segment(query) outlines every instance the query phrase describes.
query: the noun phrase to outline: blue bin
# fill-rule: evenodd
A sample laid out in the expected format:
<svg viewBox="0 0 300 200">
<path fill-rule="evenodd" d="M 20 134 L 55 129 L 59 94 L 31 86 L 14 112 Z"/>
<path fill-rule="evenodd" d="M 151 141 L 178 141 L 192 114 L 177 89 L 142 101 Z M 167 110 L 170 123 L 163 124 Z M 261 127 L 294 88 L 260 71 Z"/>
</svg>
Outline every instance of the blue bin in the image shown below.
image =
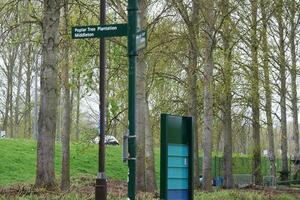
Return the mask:
<svg viewBox="0 0 300 200">
<path fill-rule="evenodd" d="M 222 177 L 217 177 L 213 179 L 213 186 L 219 187 L 223 186 L 224 182 L 224 178 Z"/>
</svg>

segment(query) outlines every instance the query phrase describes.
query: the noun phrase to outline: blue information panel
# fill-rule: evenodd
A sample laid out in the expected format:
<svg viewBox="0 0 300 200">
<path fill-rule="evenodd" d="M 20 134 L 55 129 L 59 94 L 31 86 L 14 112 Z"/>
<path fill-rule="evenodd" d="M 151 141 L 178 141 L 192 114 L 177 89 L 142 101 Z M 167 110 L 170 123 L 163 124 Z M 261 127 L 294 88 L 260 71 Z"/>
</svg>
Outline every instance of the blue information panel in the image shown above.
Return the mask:
<svg viewBox="0 0 300 200">
<path fill-rule="evenodd" d="M 160 194 L 161 199 L 170 200 L 189 200 L 193 199 L 193 131 L 193 122 L 191 117 L 182 117 L 170 115 L 162 114 L 161 119 L 161 185 L 161 189 Z"/>
<path fill-rule="evenodd" d="M 168 147 L 168 199 L 188 199 L 188 147 L 187 145 L 169 144 Z"/>
</svg>

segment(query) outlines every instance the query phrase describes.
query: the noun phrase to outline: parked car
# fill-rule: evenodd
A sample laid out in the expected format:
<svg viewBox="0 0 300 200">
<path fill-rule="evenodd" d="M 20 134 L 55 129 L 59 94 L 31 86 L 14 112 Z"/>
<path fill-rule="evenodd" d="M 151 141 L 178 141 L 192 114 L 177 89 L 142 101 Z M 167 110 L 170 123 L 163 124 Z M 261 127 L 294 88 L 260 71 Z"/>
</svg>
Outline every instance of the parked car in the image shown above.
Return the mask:
<svg viewBox="0 0 300 200">
<path fill-rule="evenodd" d="M 6 132 L 4 131 L 0 131 L 0 139 L 2 139 L 6 138 Z"/>
<path fill-rule="evenodd" d="M 104 143 L 107 145 L 119 145 L 119 142 L 114 136 L 110 135 L 105 135 L 105 138 Z M 98 135 L 97 138 L 96 136 L 93 140 L 93 143 L 98 144 L 99 144 L 100 139 Z"/>
</svg>

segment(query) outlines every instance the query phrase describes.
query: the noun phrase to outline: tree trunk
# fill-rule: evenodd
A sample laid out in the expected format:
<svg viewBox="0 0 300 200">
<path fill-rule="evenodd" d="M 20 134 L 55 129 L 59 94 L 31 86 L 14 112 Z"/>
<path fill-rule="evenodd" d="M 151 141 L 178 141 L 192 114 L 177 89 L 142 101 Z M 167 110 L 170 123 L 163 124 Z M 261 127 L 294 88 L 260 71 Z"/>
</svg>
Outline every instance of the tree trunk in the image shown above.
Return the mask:
<svg viewBox="0 0 300 200">
<path fill-rule="evenodd" d="M 288 151 L 287 142 L 287 135 L 286 102 L 286 96 L 287 92 L 286 85 L 286 69 L 285 52 L 284 35 L 283 14 L 283 0 L 278 0 L 276 1 L 277 9 L 276 16 L 278 25 L 279 41 L 279 52 L 280 84 L 280 97 L 281 119 L 281 139 L 282 161 L 282 180 L 288 180 L 288 162 L 287 149 Z"/>
<path fill-rule="evenodd" d="M 69 48 L 70 44 L 68 34 L 69 25 L 68 0 L 64 0 L 64 27 L 64 33 L 65 37 L 63 43 L 63 50 L 62 57 L 63 55 L 62 70 L 62 75 L 63 97 L 63 116 L 62 139 L 62 160 L 61 183 L 61 188 L 64 192 L 70 188 L 70 137 L 71 125 L 70 127 L 71 121 L 71 101 L 70 96 L 69 73 Z"/>
<path fill-rule="evenodd" d="M 26 67 L 26 71 L 25 90 L 25 107 L 24 112 L 25 110 L 24 117 L 24 138 L 30 138 L 30 135 L 32 135 L 32 131 L 31 112 L 32 108 L 31 103 L 31 89 L 32 67 L 33 63 L 32 54 L 32 44 L 30 41 L 27 47 L 27 53 L 25 57 Z M 30 38 L 32 33 L 32 27 L 30 23 L 28 26 L 28 29 L 26 34 L 28 38 Z M 29 1 L 26 1 L 26 8 L 29 12 L 30 10 L 29 5 L 30 7 Z"/>
<path fill-rule="evenodd" d="M 214 61 L 213 57 L 214 43 L 214 0 L 208 0 L 203 3 L 204 8 L 203 9 L 204 18 L 206 23 L 205 25 L 204 40 L 204 100 L 204 130 L 203 137 L 204 135 L 203 149 L 204 153 L 203 162 L 203 189 L 206 191 L 212 191 L 212 187 L 211 182 L 212 182 L 211 171 L 212 149 L 213 120 L 213 77 Z"/>
<path fill-rule="evenodd" d="M 269 58 L 268 35 L 267 37 L 268 24 L 268 20 L 267 17 L 266 8 L 268 8 L 269 2 L 270 4 L 269 0 L 261 0 L 260 4 L 262 16 L 262 21 L 263 25 L 262 32 L 262 43 L 263 59 L 264 79 L 265 99 L 266 99 L 265 106 L 267 121 L 267 128 L 268 136 L 269 148 L 268 154 L 271 165 L 271 175 L 276 178 L 276 163 L 274 145 L 273 121 L 272 116 L 272 93 L 270 85 L 270 81 Z"/>
<path fill-rule="evenodd" d="M 140 50 L 138 58 L 138 65 L 136 69 L 136 116 L 137 116 L 136 120 L 137 146 L 136 153 L 137 151 L 136 172 L 136 186 L 138 191 L 146 191 L 146 182 L 145 171 L 146 167 L 145 162 L 145 116 L 146 99 L 145 88 L 146 77 L 145 74 L 145 65 L 146 67 L 144 52 Z M 139 26 L 144 28 L 146 24 L 147 0 L 140 0 L 139 3 Z"/>
<path fill-rule="evenodd" d="M 24 124 L 24 137 L 26 138 L 30 138 L 31 133 L 32 134 L 31 115 L 31 108 L 32 110 L 31 101 L 31 86 L 32 66 L 31 68 L 32 62 L 31 56 L 32 52 L 32 46 L 33 45 L 29 44 L 28 49 L 28 53 L 26 59 L 26 66 L 27 64 L 26 71 L 25 92 L 25 105 Z M 30 30 L 29 33 L 31 32 Z M 31 31 L 31 28 L 30 29 Z"/>
<path fill-rule="evenodd" d="M 13 130 L 13 105 L 12 107 L 13 101 L 12 102 L 13 98 L 13 74 L 16 57 L 18 49 L 16 48 L 17 49 L 12 49 L 8 58 L 8 62 L 6 64 L 7 85 L 6 96 L 5 112 L 3 124 L 3 130 L 7 132 L 5 133 L 10 133 L 6 135 L 8 135 L 12 138 L 14 137 Z"/>
<path fill-rule="evenodd" d="M 224 184 L 225 188 L 229 189 L 233 187 L 232 164 L 232 120 L 231 116 L 232 98 L 231 90 L 232 80 L 232 65 L 231 46 L 230 48 L 231 42 L 230 26 L 231 20 L 229 10 L 229 0 L 223 0 L 221 8 L 222 12 L 222 16 L 224 17 L 224 21 L 222 31 L 223 33 L 222 38 L 223 42 L 224 60 L 224 103 L 223 114 L 224 136 Z"/>
<path fill-rule="evenodd" d="M 13 83 L 13 78 L 12 76 L 14 75 L 11 75 L 11 81 L 10 86 L 11 84 L 9 91 L 9 114 L 10 112 L 9 119 L 9 127 L 10 137 L 13 138 L 15 137 L 14 132 L 14 127 L 13 122 L 14 124 L 13 115 L 13 86 L 12 81 Z M 12 71 L 11 73 L 13 73 Z"/>
<path fill-rule="evenodd" d="M 33 138 L 36 139 L 38 138 L 38 76 L 39 72 L 38 67 L 38 59 L 36 59 L 35 63 L 35 67 L 34 84 L 35 85 L 34 88 L 35 92 L 34 93 L 34 131 Z"/>
<path fill-rule="evenodd" d="M 15 135 L 19 135 L 19 120 L 20 96 L 21 91 L 22 77 L 23 74 L 22 73 L 24 62 L 24 57 L 23 53 L 24 49 L 24 45 L 22 43 L 20 47 L 19 60 L 19 65 L 17 79 L 17 90 L 15 102 L 14 119 L 14 131 Z"/>
<path fill-rule="evenodd" d="M 296 8 L 296 4 L 295 0 L 291 0 L 289 1 L 290 21 L 290 44 L 291 54 L 292 64 L 290 72 L 291 76 L 292 97 L 292 101 L 291 99 L 292 104 L 293 124 L 293 132 L 294 150 L 293 152 L 295 161 L 296 160 L 300 160 L 299 143 L 299 135 L 298 114 L 298 109 L 297 102 L 298 104 L 297 89 L 297 63 L 296 42 L 296 29 L 297 27 L 295 22 Z M 297 166 L 296 169 L 300 169 L 300 166 Z M 296 179 L 300 178 L 300 177 L 296 178 Z"/>
<path fill-rule="evenodd" d="M 62 114 L 63 105 L 64 101 L 62 93 L 62 89 L 61 89 L 62 87 L 60 82 L 57 87 L 59 92 L 58 95 L 57 112 L 57 116 L 58 116 L 56 120 L 57 120 L 56 123 L 56 141 L 61 141 L 62 133 L 62 122 L 63 116 L 62 118 L 63 112 Z M 62 72 L 58 72 L 59 74 Z"/>
<path fill-rule="evenodd" d="M 199 27 L 199 15 L 200 7 L 199 9 L 200 4 L 199 0 L 192 0 L 192 23 L 187 25 L 188 28 L 190 48 L 189 53 L 190 56 L 189 61 L 189 66 L 187 71 L 188 79 L 188 87 L 189 96 L 188 94 L 189 113 L 193 118 L 195 126 L 194 135 L 194 187 L 196 188 L 200 185 L 199 178 L 199 128 L 198 123 L 199 119 L 198 114 L 199 116 L 198 109 L 198 105 L 197 82 L 197 76 L 198 64 L 199 48 L 197 44 L 198 43 Z"/>
<path fill-rule="evenodd" d="M 146 167 L 146 171 L 145 175 L 146 179 L 146 191 L 150 193 L 151 193 L 155 192 L 156 188 L 155 168 L 154 149 L 154 142 L 153 133 L 151 129 L 150 116 L 149 112 L 149 108 L 148 103 L 146 103 L 145 110 L 145 153 Z"/>
<path fill-rule="evenodd" d="M 77 92 L 76 99 L 77 97 L 76 108 L 76 121 L 75 126 L 76 140 L 79 141 L 80 137 L 79 120 L 80 122 L 80 99 L 81 101 L 80 88 L 81 88 L 80 85 L 81 84 L 80 81 L 80 73 L 78 73 L 77 76 Z"/>
<path fill-rule="evenodd" d="M 262 181 L 261 168 L 261 160 L 260 137 L 260 117 L 259 104 L 260 100 L 259 93 L 259 80 L 258 57 L 258 45 L 259 47 L 257 36 L 257 11 L 258 7 L 257 0 L 253 0 L 251 3 L 251 49 L 252 71 L 251 86 L 252 106 L 252 135 L 254 144 L 253 147 L 253 171 L 254 181 L 256 185 L 261 185 Z"/>
<path fill-rule="evenodd" d="M 136 185 L 138 191 L 145 191 L 146 187 L 145 174 L 145 69 L 144 56 L 140 54 L 138 57 L 138 66 L 136 69 L 136 117 L 137 115 L 136 122 L 137 144 L 138 144 L 136 148 L 137 152 L 136 177 L 137 181 Z"/>
<path fill-rule="evenodd" d="M 12 84 L 11 78 L 12 74 L 10 68 L 11 67 L 7 67 L 7 87 L 6 92 L 5 109 L 4 117 L 3 121 L 2 130 L 6 132 L 6 133 L 8 136 L 7 132 L 9 113 L 9 107 L 10 103 L 9 102 L 11 83 Z"/>
<path fill-rule="evenodd" d="M 43 30 L 42 45 L 42 54 L 41 77 L 41 86 L 40 105 L 38 125 L 37 157 L 37 166 L 35 187 L 54 188 L 55 184 L 55 162 L 54 158 L 55 152 L 55 136 L 57 112 L 57 98 L 58 94 L 57 81 L 57 58 L 59 39 L 59 22 L 61 1 L 59 0 L 54 1 L 50 0 L 44 0 L 44 14 L 42 32 Z"/>
</svg>

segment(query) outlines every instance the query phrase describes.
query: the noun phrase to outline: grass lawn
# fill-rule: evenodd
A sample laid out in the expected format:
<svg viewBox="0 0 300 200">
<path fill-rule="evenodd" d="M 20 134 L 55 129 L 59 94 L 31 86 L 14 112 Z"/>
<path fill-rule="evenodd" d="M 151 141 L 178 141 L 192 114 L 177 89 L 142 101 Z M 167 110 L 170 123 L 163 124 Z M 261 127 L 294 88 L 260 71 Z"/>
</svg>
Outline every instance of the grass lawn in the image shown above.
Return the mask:
<svg viewBox="0 0 300 200">
<path fill-rule="evenodd" d="M 31 140 L 6 139 L 4 140 L 0 140 L 0 186 L 6 186 L 18 183 L 34 183 L 36 167 L 36 142 Z M 72 143 L 71 148 L 71 176 L 89 175 L 96 176 L 98 167 L 98 146 L 94 144 L 80 143 Z M 108 177 L 117 180 L 126 180 L 128 171 L 127 164 L 122 162 L 122 148 L 119 146 L 106 146 L 106 172 Z M 61 144 L 56 142 L 55 162 L 56 178 L 60 177 L 61 163 Z M 157 159 L 156 165 L 159 164 Z"/>
<path fill-rule="evenodd" d="M 94 179 L 97 173 L 98 151 L 98 146 L 93 144 L 81 143 L 72 143 L 71 148 L 71 169 L 72 185 L 69 193 L 64 193 L 59 190 L 52 192 L 42 190 L 36 191 L 31 187 L 34 182 L 36 166 L 36 142 L 31 140 L 18 140 L 6 139 L 0 141 L 0 200 L 13 199 L 23 200 L 48 199 L 67 199 L 71 200 L 80 199 L 94 199 Z M 123 149 L 119 146 L 107 146 L 106 157 L 106 172 L 109 179 L 109 200 L 126 199 L 127 188 L 126 184 L 127 174 L 127 165 L 123 163 L 121 157 Z M 227 191 L 221 190 L 211 193 L 205 193 L 195 192 L 195 199 L 206 200 L 283 200 L 300 200 L 300 193 L 287 193 L 256 191 L 249 191 L 237 190 Z M 61 146 L 58 142 L 56 145 L 56 176 L 59 180 L 61 165 Z M 158 194 L 140 194 L 139 199 L 144 200 L 157 199 Z M 156 150 L 156 162 L 157 180 L 159 181 L 158 166 L 159 168 L 159 152 Z"/>
</svg>

